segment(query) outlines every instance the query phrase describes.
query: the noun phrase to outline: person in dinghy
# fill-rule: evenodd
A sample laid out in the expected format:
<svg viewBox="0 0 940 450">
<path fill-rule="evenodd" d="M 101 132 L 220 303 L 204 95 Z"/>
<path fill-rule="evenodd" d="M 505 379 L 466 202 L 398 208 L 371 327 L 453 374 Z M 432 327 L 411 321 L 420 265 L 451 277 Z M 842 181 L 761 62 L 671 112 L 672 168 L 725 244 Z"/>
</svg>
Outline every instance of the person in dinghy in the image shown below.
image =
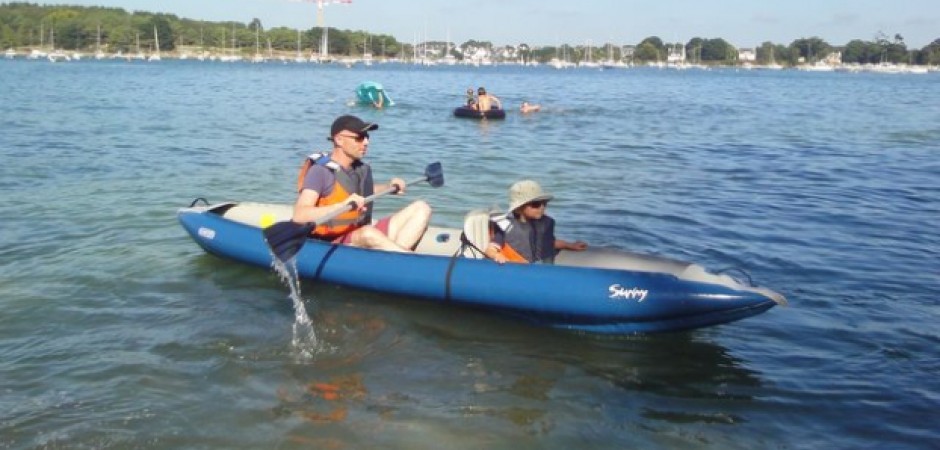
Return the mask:
<svg viewBox="0 0 940 450">
<path fill-rule="evenodd" d="M 493 219 L 491 240 L 484 252 L 491 259 L 500 264 L 508 262 L 525 263 L 553 263 L 558 250 L 584 251 L 589 245 L 581 241 L 570 242 L 556 238 L 554 232 L 555 222 L 553 218 L 544 213 L 548 203 L 554 197 L 544 191 L 537 182 L 530 180 L 522 180 L 512 185 L 509 190 L 510 207 L 508 214 L 497 216 Z"/>
<path fill-rule="evenodd" d="M 477 101 L 472 87 L 471 87 L 467 89 L 466 94 L 466 106 L 469 108 L 476 109 L 476 105 Z"/>
<path fill-rule="evenodd" d="M 363 161 L 369 146 L 369 132 L 378 129 L 378 124 L 366 122 L 355 116 L 345 115 L 337 118 L 332 125 L 329 139 L 334 144 L 330 153 L 314 153 L 306 158 L 301 168 L 297 182 L 298 196 L 294 206 L 292 221 L 299 223 L 312 222 L 338 208 L 347 208 L 350 200 L 358 206 L 323 224 L 318 224 L 311 233 L 313 238 L 360 247 L 403 252 L 412 251 L 427 229 L 431 214 L 431 208 L 426 202 L 418 200 L 389 216 L 372 223 L 372 204 L 365 201 L 366 196 L 394 187 L 399 195 L 404 194 L 406 183 L 400 178 L 393 178 L 385 185 L 375 185 L 370 165 Z"/>
<path fill-rule="evenodd" d="M 500 100 L 495 96 L 491 94 L 488 94 L 485 88 L 481 86 L 478 89 L 475 107 L 477 110 L 486 112 L 492 109 L 502 109 Z"/>
</svg>

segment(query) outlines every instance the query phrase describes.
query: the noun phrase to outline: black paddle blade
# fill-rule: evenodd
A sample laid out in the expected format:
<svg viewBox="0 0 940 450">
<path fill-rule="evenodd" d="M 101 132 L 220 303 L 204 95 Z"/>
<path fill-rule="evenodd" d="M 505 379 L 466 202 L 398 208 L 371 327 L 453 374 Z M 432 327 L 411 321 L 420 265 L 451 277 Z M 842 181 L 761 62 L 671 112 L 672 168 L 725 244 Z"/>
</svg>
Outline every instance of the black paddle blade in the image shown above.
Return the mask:
<svg viewBox="0 0 940 450">
<path fill-rule="evenodd" d="M 442 166 L 440 162 L 435 162 L 430 164 L 426 168 L 425 175 L 430 186 L 437 188 L 444 185 L 444 178 Z"/>
<path fill-rule="evenodd" d="M 315 227 L 315 223 L 311 223 L 303 224 L 290 221 L 276 223 L 268 227 L 263 230 L 264 239 L 277 259 L 283 262 L 287 262 L 297 254 L 304 244 L 311 231 Z"/>
</svg>

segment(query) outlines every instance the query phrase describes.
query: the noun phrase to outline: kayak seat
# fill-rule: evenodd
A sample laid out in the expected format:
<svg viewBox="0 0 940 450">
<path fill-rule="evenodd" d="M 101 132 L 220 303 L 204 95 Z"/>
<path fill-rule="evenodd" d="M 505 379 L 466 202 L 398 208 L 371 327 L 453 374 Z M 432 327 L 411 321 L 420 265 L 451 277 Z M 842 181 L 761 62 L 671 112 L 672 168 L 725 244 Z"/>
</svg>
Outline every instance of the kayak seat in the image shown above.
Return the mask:
<svg viewBox="0 0 940 450">
<path fill-rule="evenodd" d="M 443 227 L 429 226 L 415 248 L 415 253 L 427 255 L 443 256 L 448 257 L 455 255 L 460 249 L 459 237 L 460 230 L 456 228 L 447 228 Z"/>
<path fill-rule="evenodd" d="M 241 202 L 225 211 L 224 216 L 228 219 L 246 224 L 252 226 L 268 226 L 276 222 L 290 221 L 293 214 L 293 205 L 283 204 L 270 204 L 247 202 Z"/>
<path fill-rule="evenodd" d="M 467 258 L 480 259 L 486 258 L 484 251 L 490 242 L 491 234 L 491 223 L 493 217 L 502 213 L 491 209 L 479 209 L 470 211 L 465 217 L 464 222 L 464 227 L 460 237 L 461 245 L 459 252 L 460 255 Z"/>
</svg>

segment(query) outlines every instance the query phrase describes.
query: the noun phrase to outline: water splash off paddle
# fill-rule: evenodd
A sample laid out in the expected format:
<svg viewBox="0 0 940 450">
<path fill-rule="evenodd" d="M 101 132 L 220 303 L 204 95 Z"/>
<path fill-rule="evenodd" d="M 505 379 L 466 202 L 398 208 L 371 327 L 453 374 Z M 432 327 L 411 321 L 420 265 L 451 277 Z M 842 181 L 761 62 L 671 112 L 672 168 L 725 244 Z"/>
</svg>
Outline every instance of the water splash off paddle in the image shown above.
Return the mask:
<svg viewBox="0 0 940 450">
<path fill-rule="evenodd" d="M 320 351 L 320 347 L 313 324 L 305 308 L 301 294 L 300 285 L 295 263 L 292 261 L 285 263 L 275 258 L 272 266 L 283 283 L 289 287 L 290 293 L 295 313 L 295 319 L 292 329 L 292 347 L 301 359 L 311 359 Z"/>
</svg>

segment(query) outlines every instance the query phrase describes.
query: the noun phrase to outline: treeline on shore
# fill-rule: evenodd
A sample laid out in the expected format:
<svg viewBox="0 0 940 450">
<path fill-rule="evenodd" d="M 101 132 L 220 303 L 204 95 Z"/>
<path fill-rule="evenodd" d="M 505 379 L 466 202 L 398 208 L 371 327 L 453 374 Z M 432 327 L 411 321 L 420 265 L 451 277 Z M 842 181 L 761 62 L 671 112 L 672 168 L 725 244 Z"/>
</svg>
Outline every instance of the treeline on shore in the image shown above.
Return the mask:
<svg viewBox="0 0 940 450">
<path fill-rule="evenodd" d="M 355 57 L 369 52 L 376 58 L 409 58 L 417 54 L 435 53 L 439 57 L 447 49 L 457 59 L 483 48 L 495 59 L 506 58 L 544 63 L 554 58 L 563 58 L 572 62 L 613 60 L 640 63 L 666 60 L 671 56 L 682 55 L 685 61 L 704 64 L 734 64 L 739 62 L 739 49 L 721 38 L 694 38 L 685 43 L 668 43 L 655 36 L 647 38 L 635 45 L 604 44 L 594 47 L 582 45 L 533 46 L 523 43 L 516 46 L 494 46 L 491 42 L 470 40 L 459 45 L 441 42 L 430 42 L 413 45 L 400 42 L 390 35 L 316 27 L 306 30 L 278 27 L 266 29 L 257 17 L 248 23 L 230 22 L 212 22 L 181 18 L 174 15 L 139 11 L 129 12 L 121 8 L 42 5 L 20 2 L 0 3 L 0 48 L 38 48 L 41 43 L 48 45 L 53 38 L 57 48 L 65 50 L 133 53 L 142 48 L 151 51 L 173 52 L 181 48 L 195 48 L 211 52 L 234 52 L 250 55 L 260 48 L 262 52 L 318 52 L 322 36 L 325 30 L 329 38 L 329 54 Z M 853 40 L 842 46 L 834 46 L 817 37 L 796 39 L 789 45 L 766 42 L 755 48 L 755 63 L 795 65 L 825 60 L 834 52 L 841 52 L 841 62 L 851 64 L 903 63 L 925 65 L 940 65 L 940 37 L 921 49 L 908 49 L 901 34 L 890 36 L 880 33 L 872 40 Z"/>
</svg>

